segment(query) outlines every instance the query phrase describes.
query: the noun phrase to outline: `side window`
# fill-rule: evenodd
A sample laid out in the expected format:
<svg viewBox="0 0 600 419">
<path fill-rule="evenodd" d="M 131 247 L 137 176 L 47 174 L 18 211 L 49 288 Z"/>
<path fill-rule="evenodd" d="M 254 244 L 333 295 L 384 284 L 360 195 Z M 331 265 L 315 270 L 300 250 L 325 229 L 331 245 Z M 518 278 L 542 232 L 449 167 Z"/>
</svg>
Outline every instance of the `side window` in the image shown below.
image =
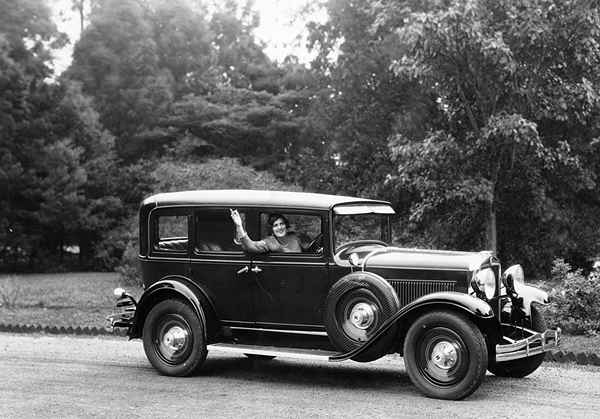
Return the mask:
<svg viewBox="0 0 600 419">
<path fill-rule="evenodd" d="M 188 217 L 184 214 L 168 214 L 164 213 L 156 215 L 153 222 L 153 249 L 162 252 L 187 253 L 188 245 Z"/>
<path fill-rule="evenodd" d="M 199 209 L 194 212 L 195 222 L 195 252 L 242 252 L 241 247 L 234 243 L 235 232 L 235 228 L 228 209 Z M 244 223 L 245 223 L 245 212 L 238 210 Z"/>
<path fill-rule="evenodd" d="M 261 239 L 271 238 L 287 245 L 282 247 L 281 252 L 298 253 L 304 253 L 321 254 L 323 251 L 322 220 L 320 216 L 314 215 L 287 213 L 266 213 L 260 213 L 260 225 Z M 274 229 L 279 228 L 270 223 L 281 224 L 275 218 L 282 215 L 288 223 L 284 237 L 277 238 Z"/>
</svg>

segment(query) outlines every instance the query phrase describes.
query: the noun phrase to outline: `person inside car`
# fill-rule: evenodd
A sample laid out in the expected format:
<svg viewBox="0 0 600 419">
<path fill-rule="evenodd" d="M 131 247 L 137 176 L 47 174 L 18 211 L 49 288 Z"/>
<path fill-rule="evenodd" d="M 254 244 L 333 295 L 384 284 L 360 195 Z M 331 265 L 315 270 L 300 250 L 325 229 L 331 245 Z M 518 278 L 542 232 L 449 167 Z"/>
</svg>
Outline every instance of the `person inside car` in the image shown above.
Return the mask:
<svg viewBox="0 0 600 419">
<path fill-rule="evenodd" d="M 298 253 L 308 250 L 303 246 L 302 241 L 296 233 L 289 231 L 290 224 L 286 217 L 281 214 L 274 213 L 269 215 L 267 222 L 272 234 L 259 241 L 255 241 L 250 238 L 244 229 L 241 217 L 236 209 L 230 209 L 231 216 L 236 228 L 236 242 L 239 242 L 242 247 L 246 252 L 255 253 L 280 252 L 294 252 Z"/>
</svg>

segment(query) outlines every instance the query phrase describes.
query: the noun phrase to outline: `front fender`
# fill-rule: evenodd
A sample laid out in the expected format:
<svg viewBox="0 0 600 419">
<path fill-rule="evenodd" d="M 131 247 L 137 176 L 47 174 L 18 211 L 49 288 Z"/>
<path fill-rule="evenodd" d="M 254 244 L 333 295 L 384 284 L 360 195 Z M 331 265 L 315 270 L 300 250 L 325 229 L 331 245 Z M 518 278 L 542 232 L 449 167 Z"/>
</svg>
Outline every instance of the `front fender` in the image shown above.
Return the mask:
<svg viewBox="0 0 600 419">
<path fill-rule="evenodd" d="M 196 288 L 190 280 L 181 276 L 173 276 L 162 279 L 153 284 L 142 294 L 136 308 L 134 325 L 130 334 L 131 338 L 141 337 L 145 318 L 148 313 L 155 304 L 169 296 L 174 296 L 182 299 L 190 304 L 200 320 L 203 327 L 203 333 L 206 341 L 207 323 L 205 313 L 202 306 L 200 295 L 202 291 L 194 289 Z"/>
<path fill-rule="evenodd" d="M 526 316 L 531 316 L 531 304 L 535 302 L 537 303 L 544 304 L 548 303 L 548 294 L 544 291 L 535 287 L 520 283 L 515 282 L 514 285 L 515 291 L 518 296 L 522 298 L 522 309 Z"/>
<path fill-rule="evenodd" d="M 428 306 L 446 307 L 463 311 L 472 316 L 485 320 L 491 319 L 495 316 L 490 305 L 486 302 L 470 295 L 456 292 L 437 292 L 423 296 L 403 307 L 395 314 L 383 323 L 379 330 L 366 342 L 361 346 L 349 352 L 342 354 L 333 356 L 328 359 L 331 361 L 341 361 L 350 359 L 355 357 L 367 349 L 380 337 L 395 324 Z"/>
</svg>

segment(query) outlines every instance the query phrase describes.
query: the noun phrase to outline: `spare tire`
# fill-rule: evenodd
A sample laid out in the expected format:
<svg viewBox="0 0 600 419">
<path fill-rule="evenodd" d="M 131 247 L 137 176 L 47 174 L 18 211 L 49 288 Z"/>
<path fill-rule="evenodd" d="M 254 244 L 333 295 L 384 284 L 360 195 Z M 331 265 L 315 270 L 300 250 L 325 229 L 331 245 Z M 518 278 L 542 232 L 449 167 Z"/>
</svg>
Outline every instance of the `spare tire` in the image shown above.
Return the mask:
<svg viewBox="0 0 600 419">
<path fill-rule="evenodd" d="M 370 339 L 385 321 L 398 311 L 400 306 L 398 298 L 392 286 L 380 276 L 369 272 L 354 272 L 345 276 L 336 282 L 329 291 L 326 302 L 325 325 L 330 341 L 339 351 L 348 352 L 361 346 Z M 393 326 L 371 346 L 364 352 L 351 359 L 356 361 L 367 362 L 381 357 L 390 352 L 395 341 L 397 328 Z"/>
</svg>

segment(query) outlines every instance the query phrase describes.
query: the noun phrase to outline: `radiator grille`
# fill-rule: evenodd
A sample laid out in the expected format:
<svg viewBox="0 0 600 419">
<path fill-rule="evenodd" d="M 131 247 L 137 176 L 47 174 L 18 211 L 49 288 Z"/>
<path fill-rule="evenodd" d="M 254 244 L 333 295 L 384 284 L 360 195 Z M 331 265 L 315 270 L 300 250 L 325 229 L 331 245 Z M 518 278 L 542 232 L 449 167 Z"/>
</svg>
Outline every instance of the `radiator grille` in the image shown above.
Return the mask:
<svg viewBox="0 0 600 419">
<path fill-rule="evenodd" d="M 455 289 L 456 281 L 438 280 L 389 280 L 389 282 L 397 293 L 401 307 L 406 305 L 424 295 L 435 292 L 446 291 L 454 291 Z"/>
</svg>

